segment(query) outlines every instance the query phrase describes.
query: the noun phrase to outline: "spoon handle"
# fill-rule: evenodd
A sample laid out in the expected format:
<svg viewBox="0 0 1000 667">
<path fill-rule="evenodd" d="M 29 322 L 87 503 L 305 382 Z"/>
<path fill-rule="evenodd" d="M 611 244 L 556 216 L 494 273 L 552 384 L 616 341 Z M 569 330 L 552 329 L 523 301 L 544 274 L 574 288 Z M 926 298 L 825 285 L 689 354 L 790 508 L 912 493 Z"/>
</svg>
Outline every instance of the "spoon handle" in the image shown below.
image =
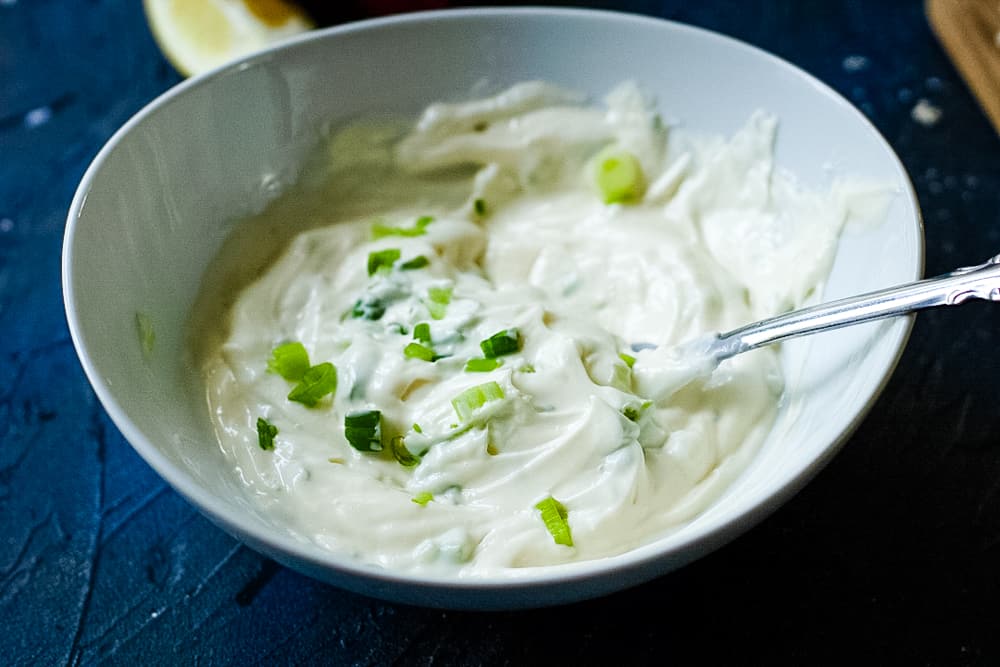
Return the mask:
<svg viewBox="0 0 1000 667">
<path fill-rule="evenodd" d="M 766 320 L 759 321 L 720 335 L 713 346 L 716 358 L 720 361 L 749 350 L 805 335 L 905 314 L 929 308 L 962 304 L 971 299 L 1000 301 L 1000 254 L 980 265 L 962 268 L 943 275 L 789 312 Z"/>
</svg>

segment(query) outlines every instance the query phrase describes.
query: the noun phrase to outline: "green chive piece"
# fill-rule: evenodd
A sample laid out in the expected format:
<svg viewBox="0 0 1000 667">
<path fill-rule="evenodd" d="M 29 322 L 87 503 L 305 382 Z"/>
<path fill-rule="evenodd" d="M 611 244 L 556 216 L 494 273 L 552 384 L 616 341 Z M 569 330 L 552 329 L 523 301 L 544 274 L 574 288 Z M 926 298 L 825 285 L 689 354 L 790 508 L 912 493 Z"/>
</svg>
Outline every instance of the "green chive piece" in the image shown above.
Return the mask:
<svg viewBox="0 0 1000 667">
<path fill-rule="evenodd" d="M 412 426 L 412 430 L 418 434 L 422 434 L 424 432 L 423 431 L 419 424 L 415 423 Z"/>
<path fill-rule="evenodd" d="M 632 382 L 632 374 L 630 368 L 626 365 L 616 363 L 613 368 L 613 374 L 609 385 L 626 393 L 631 392 Z"/>
<path fill-rule="evenodd" d="M 596 183 L 606 204 L 618 203 L 635 201 L 641 197 L 644 184 L 644 179 L 641 166 L 637 158 L 632 154 L 626 151 L 612 148 L 606 150 L 599 154 L 597 161 L 596 176 Z"/>
<path fill-rule="evenodd" d="M 380 319 L 384 314 L 386 310 L 386 306 L 381 300 L 371 297 L 363 297 L 357 301 L 352 308 L 351 315 L 354 318 L 361 318 L 375 321 Z"/>
<path fill-rule="evenodd" d="M 473 203 L 473 207 L 475 212 L 478 216 L 483 216 L 486 214 L 487 208 L 485 201 L 481 198 L 476 198 Z"/>
<path fill-rule="evenodd" d="M 485 357 L 490 359 L 519 351 L 523 344 L 518 328 L 509 328 L 496 333 L 485 340 L 481 341 L 480 346 Z"/>
<path fill-rule="evenodd" d="M 347 414 L 344 419 L 345 436 L 351 446 L 360 451 L 371 452 L 382 451 L 383 447 L 381 432 L 381 412 L 377 409 Z"/>
<path fill-rule="evenodd" d="M 401 264 L 400 267 L 403 270 L 416 270 L 428 266 L 430 262 L 425 255 L 420 255 Z"/>
<path fill-rule="evenodd" d="M 423 322 L 414 326 L 413 333 L 414 339 L 426 344 L 431 344 L 431 336 L 429 323 Z"/>
<path fill-rule="evenodd" d="M 476 411 L 490 401 L 504 399 L 504 393 L 502 389 L 494 380 L 480 385 L 474 386 L 464 391 L 454 398 L 451 402 L 456 413 L 462 422 L 468 422 Z"/>
<path fill-rule="evenodd" d="M 278 428 L 263 418 L 257 417 L 256 426 L 258 437 L 258 443 L 260 448 L 266 451 L 274 449 L 274 438 L 278 433 Z"/>
<path fill-rule="evenodd" d="M 403 350 L 405 358 L 414 358 L 429 362 L 435 361 L 436 356 L 434 350 L 426 346 L 416 342 L 411 342 Z"/>
<path fill-rule="evenodd" d="M 376 240 L 387 236 L 416 237 L 426 234 L 426 227 L 435 219 L 431 216 L 421 216 L 416 221 L 413 227 L 408 228 L 402 227 L 387 226 L 378 222 L 373 225 L 372 232 L 372 238 Z"/>
<path fill-rule="evenodd" d="M 425 302 L 430 314 L 433 319 L 438 320 L 443 319 L 446 313 L 446 306 L 450 304 L 452 296 L 453 288 L 449 287 L 446 288 L 432 287 L 428 289 L 428 297 L 429 301 Z"/>
<path fill-rule="evenodd" d="M 546 528 L 552 536 L 555 543 L 568 546 L 574 546 L 568 520 L 568 511 L 564 505 L 550 495 L 535 505 L 535 509 L 539 510 Z"/>
<path fill-rule="evenodd" d="M 619 357 L 631 370 L 636 362 L 636 358 L 628 354 L 624 353 L 620 353 Z"/>
<path fill-rule="evenodd" d="M 474 358 L 467 361 L 464 370 L 467 372 L 489 372 L 501 366 L 503 362 L 501 359 L 489 358 Z"/>
<path fill-rule="evenodd" d="M 628 419 L 633 422 L 638 422 L 641 415 L 641 409 L 633 406 L 625 406 L 622 410 L 622 414 Z"/>
<path fill-rule="evenodd" d="M 301 380 L 310 367 L 309 355 L 301 342 L 289 342 L 278 346 L 272 350 L 272 355 L 267 364 L 268 372 L 275 373 L 287 380 L 296 382 Z"/>
<path fill-rule="evenodd" d="M 156 337 L 151 318 L 147 314 L 140 312 L 136 312 L 135 317 L 138 335 L 143 352 L 148 356 L 153 352 Z"/>
<path fill-rule="evenodd" d="M 421 492 L 411 499 L 413 503 L 415 503 L 421 506 L 426 506 L 434 497 L 432 493 L 428 492 Z"/>
<path fill-rule="evenodd" d="M 313 407 L 324 397 L 336 391 L 337 383 L 337 372 L 335 366 L 328 361 L 309 368 L 303 375 L 300 381 L 287 396 L 288 400 L 298 402 L 308 407 Z"/>
<path fill-rule="evenodd" d="M 413 454 L 406 448 L 403 436 L 395 436 L 390 441 L 390 448 L 394 458 L 405 467 L 414 467 L 420 463 L 420 458 Z"/>
<path fill-rule="evenodd" d="M 370 277 L 381 270 L 387 271 L 391 269 L 393 264 L 400 259 L 401 253 L 399 249 L 391 248 L 369 253 L 367 264 L 367 272 Z"/>
</svg>

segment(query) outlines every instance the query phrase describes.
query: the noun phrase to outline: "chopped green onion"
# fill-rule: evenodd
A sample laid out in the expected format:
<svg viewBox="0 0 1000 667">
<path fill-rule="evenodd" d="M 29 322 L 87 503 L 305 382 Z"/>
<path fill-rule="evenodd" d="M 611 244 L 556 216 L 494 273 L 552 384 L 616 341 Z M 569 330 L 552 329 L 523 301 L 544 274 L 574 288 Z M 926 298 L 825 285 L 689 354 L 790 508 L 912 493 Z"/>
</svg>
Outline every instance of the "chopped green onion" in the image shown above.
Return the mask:
<svg viewBox="0 0 1000 667">
<path fill-rule="evenodd" d="M 300 381 L 310 366 L 308 354 L 301 342 L 290 342 L 278 346 L 272 350 L 272 355 L 267 364 L 268 372 L 275 373 L 290 381 Z"/>
<path fill-rule="evenodd" d="M 412 430 L 418 434 L 422 434 L 424 432 L 423 431 L 419 424 L 415 423 L 412 426 Z"/>
<path fill-rule="evenodd" d="M 568 520 L 568 511 L 564 505 L 553 497 L 549 496 L 536 504 L 535 508 L 539 510 L 546 528 L 552 536 L 555 543 L 568 546 L 574 546 Z"/>
<path fill-rule="evenodd" d="M 377 410 L 368 410 L 370 411 L 357 412 L 346 415 L 344 420 L 345 436 L 351 446 L 360 451 L 374 452 L 381 451 L 383 447 L 381 435 L 381 412 Z"/>
<path fill-rule="evenodd" d="M 443 319 L 446 313 L 446 307 L 451 301 L 453 288 L 449 287 L 446 288 L 432 287 L 428 289 L 428 297 L 429 301 L 425 303 L 432 318 L 436 320 Z"/>
<path fill-rule="evenodd" d="M 426 256 L 420 255 L 401 264 L 400 267 L 403 270 L 414 270 L 422 268 L 426 266 L 430 263 Z"/>
<path fill-rule="evenodd" d="M 432 493 L 428 492 L 421 492 L 412 498 L 412 502 L 422 506 L 426 506 L 434 497 Z"/>
<path fill-rule="evenodd" d="M 388 236 L 415 237 L 424 235 L 429 224 L 435 220 L 430 216 L 422 216 L 416 220 L 414 227 L 409 228 L 388 226 L 377 222 L 372 229 L 372 238 L 376 240 Z"/>
<path fill-rule="evenodd" d="M 474 386 L 464 391 L 454 398 L 451 402 L 461 422 L 468 422 L 476 410 L 490 401 L 504 399 L 504 393 L 502 389 L 494 380 L 480 385 Z"/>
<path fill-rule="evenodd" d="M 405 358 L 414 358 L 429 362 L 435 361 L 436 356 L 434 350 L 426 346 L 416 342 L 411 342 L 403 350 Z"/>
<path fill-rule="evenodd" d="M 432 302 L 444 305 L 448 305 L 451 301 L 453 290 L 453 288 L 449 287 L 442 288 L 440 287 L 432 287 L 428 289 L 428 297 Z"/>
<path fill-rule="evenodd" d="M 631 392 L 632 382 L 632 374 L 630 369 L 627 365 L 615 363 L 613 367 L 613 374 L 610 383 L 611 386 L 624 392 Z"/>
<path fill-rule="evenodd" d="M 411 453 L 406 447 L 403 436 L 395 436 L 390 441 L 390 448 L 394 457 L 399 463 L 405 467 L 414 467 L 420 463 L 420 458 Z"/>
<path fill-rule="evenodd" d="M 641 165 L 636 157 L 627 151 L 612 148 L 601 152 L 597 159 L 596 182 L 606 204 L 633 201 L 641 197 L 644 181 Z"/>
<path fill-rule="evenodd" d="M 622 414 L 628 419 L 633 422 L 638 422 L 641 415 L 641 409 L 630 405 L 631 406 L 625 406 L 622 410 Z"/>
<path fill-rule="evenodd" d="M 633 368 L 635 361 L 636 363 L 636 358 L 628 354 L 624 353 L 620 353 L 619 357 L 630 369 Z"/>
<path fill-rule="evenodd" d="M 323 397 L 334 392 L 337 386 L 337 371 L 332 363 L 326 362 L 309 368 L 303 375 L 300 381 L 287 396 L 288 400 L 298 402 L 308 407 L 314 407 Z"/>
<path fill-rule="evenodd" d="M 484 199 L 480 198 L 476 198 L 473 203 L 473 207 L 475 212 L 478 216 L 485 216 L 487 208 Z"/>
<path fill-rule="evenodd" d="M 467 372 L 489 372 L 496 369 L 503 363 L 501 359 L 474 358 L 467 361 L 464 370 Z"/>
<path fill-rule="evenodd" d="M 386 310 L 386 305 L 378 299 L 373 297 L 363 297 L 356 302 L 352 308 L 351 315 L 354 318 L 361 318 L 371 320 L 379 320 L 384 314 Z"/>
<path fill-rule="evenodd" d="M 400 259 L 401 253 L 399 249 L 391 248 L 369 253 L 367 264 L 367 270 L 369 277 L 381 270 L 389 270 L 396 261 Z"/>
<path fill-rule="evenodd" d="M 526 364 L 517 369 L 520 373 L 534 373 L 537 371 L 532 364 Z"/>
<path fill-rule="evenodd" d="M 485 340 L 481 341 L 480 346 L 485 357 L 490 359 L 519 351 L 523 343 L 518 329 L 514 327 L 500 331 L 494 334 Z"/>
<path fill-rule="evenodd" d="M 139 340 L 144 353 L 149 356 L 153 351 L 156 337 L 151 318 L 146 313 L 136 312 L 135 317 Z"/>
<path fill-rule="evenodd" d="M 414 339 L 427 344 L 431 343 L 431 336 L 429 323 L 423 322 L 414 326 L 413 333 Z"/>
<path fill-rule="evenodd" d="M 256 426 L 258 437 L 258 443 L 260 448 L 265 451 L 274 449 L 274 438 L 278 432 L 278 428 L 263 418 L 259 417 L 256 422 Z"/>
</svg>

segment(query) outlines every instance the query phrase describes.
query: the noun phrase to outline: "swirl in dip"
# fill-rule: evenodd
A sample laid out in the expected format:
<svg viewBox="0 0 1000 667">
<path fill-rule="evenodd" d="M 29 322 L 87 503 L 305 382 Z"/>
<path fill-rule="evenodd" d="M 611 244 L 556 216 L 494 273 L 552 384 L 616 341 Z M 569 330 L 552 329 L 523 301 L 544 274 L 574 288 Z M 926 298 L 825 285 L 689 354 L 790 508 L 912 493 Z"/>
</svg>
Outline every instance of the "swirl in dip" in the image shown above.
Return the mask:
<svg viewBox="0 0 1000 667">
<path fill-rule="evenodd" d="M 662 536 L 704 510 L 746 466 L 772 425 L 783 393 L 782 371 L 776 353 L 768 348 L 732 358 L 716 369 L 688 368 L 669 351 L 681 342 L 800 306 L 822 286 L 855 195 L 848 187 L 808 192 L 773 166 L 776 118 L 757 112 L 732 138 L 700 137 L 666 125 L 637 86 L 623 83 L 598 106 L 550 84 L 528 81 L 487 99 L 430 106 L 413 127 L 369 121 L 334 131 L 304 169 L 297 185 L 235 231 L 205 283 L 223 297 L 204 297 L 197 352 L 219 445 L 262 512 L 304 539 L 395 571 L 444 571 L 458 576 L 509 575 L 532 568 L 618 554 Z"/>
</svg>

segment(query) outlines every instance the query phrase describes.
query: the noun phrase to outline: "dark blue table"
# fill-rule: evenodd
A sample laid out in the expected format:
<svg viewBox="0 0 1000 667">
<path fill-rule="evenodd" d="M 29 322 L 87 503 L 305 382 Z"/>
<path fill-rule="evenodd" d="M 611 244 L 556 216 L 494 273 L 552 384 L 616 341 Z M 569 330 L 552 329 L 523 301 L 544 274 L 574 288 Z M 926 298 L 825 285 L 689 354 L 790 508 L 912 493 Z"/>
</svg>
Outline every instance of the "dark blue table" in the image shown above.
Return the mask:
<svg viewBox="0 0 1000 667">
<path fill-rule="evenodd" d="M 1000 650 L 1000 306 L 980 305 L 920 315 L 901 365 L 870 416 L 836 459 L 807 489 L 759 527 L 707 558 L 638 589 L 578 605 L 519 613 L 457 613 L 390 605 L 321 585 L 259 556 L 217 529 L 158 479 L 110 424 L 86 382 L 69 341 L 62 308 L 59 263 L 65 213 L 79 178 L 104 141 L 141 106 L 179 80 L 150 39 L 139 1 L 0 0 L 0 590 L 0 663 L 7 664 L 500 664 L 842 664 L 847 661 L 918 664 L 999 664 Z M 818 2 L 754 1 L 700 2 L 620 2 L 617 7 L 708 27 L 761 46 L 817 75 L 858 105 L 897 150 L 917 187 L 926 223 L 928 276 L 1000 253 L 1000 142 L 931 34 L 918 1 Z M 921 98 L 944 111 L 936 125 L 915 122 L 910 111 Z"/>
</svg>

